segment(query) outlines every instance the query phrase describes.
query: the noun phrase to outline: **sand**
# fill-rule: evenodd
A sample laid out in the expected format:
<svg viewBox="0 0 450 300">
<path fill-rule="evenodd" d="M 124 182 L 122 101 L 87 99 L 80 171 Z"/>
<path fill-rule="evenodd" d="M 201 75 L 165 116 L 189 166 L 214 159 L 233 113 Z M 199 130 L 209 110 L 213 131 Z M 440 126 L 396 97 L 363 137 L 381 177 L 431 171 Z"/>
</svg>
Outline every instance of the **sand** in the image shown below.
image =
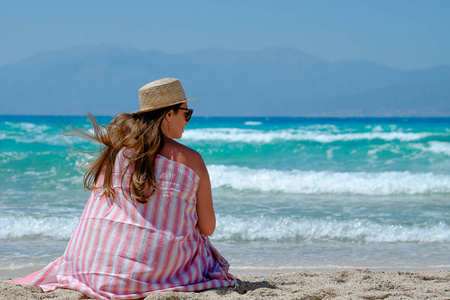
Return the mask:
<svg viewBox="0 0 450 300">
<path fill-rule="evenodd" d="M 305 272 L 279 273 L 274 272 L 263 275 L 236 275 L 239 285 L 234 288 L 185 293 L 181 292 L 154 293 L 144 299 L 303 299 L 307 300 L 318 299 L 450 299 L 450 271 L 387 272 L 373 271 L 366 269 L 342 269 L 327 271 L 315 272 L 309 271 Z M 41 289 L 37 287 L 17 285 L 9 285 L 6 280 L 0 280 L 0 299 L 88 299 L 80 293 L 75 291 L 60 289 L 53 292 L 43 293 Z"/>
</svg>

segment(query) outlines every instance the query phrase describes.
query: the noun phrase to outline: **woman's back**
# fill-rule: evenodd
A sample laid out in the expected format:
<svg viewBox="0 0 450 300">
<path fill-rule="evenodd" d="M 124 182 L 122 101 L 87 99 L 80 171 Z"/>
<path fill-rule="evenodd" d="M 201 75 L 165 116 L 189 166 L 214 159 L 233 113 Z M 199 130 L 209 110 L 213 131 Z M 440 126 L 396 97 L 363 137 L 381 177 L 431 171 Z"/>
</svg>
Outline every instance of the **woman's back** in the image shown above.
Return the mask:
<svg viewBox="0 0 450 300">
<path fill-rule="evenodd" d="M 90 297 L 101 298 L 137 298 L 143 297 L 150 292 L 167 290 L 186 291 L 199 290 L 233 285 L 234 281 L 228 271 L 228 264 L 200 232 L 197 224 L 196 201 L 196 192 L 200 177 L 191 169 L 183 164 L 171 160 L 159 154 L 155 160 L 155 175 L 157 179 L 158 189 L 145 205 L 131 199 L 126 184 L 133 169 L 132 164 L 123 177 L 122 172 L 128 164 L 127 151 L 122 149 L 117 155 L 114 167 L 113 180 L 116 197 L 108 197 L 103 194 L 101 189 L 94 190 L 91 194 L 84 212 L 63 256 L 41 272 L 42 275 L 52 273 L 58 278 L 56 283 L 54 276 L 37 278 L 30 284 L 39 285 L 46 291 L 58 288 L 66 288 L 78 290 Z"/>
</svg>

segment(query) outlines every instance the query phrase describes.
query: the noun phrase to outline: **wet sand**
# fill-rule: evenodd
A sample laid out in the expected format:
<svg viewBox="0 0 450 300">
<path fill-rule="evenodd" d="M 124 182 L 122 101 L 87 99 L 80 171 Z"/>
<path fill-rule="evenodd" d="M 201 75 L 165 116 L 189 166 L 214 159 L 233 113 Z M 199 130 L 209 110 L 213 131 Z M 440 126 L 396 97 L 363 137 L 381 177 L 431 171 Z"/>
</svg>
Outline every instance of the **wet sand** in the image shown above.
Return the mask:
<svg viewBox="0 0 450 300">
<path fill-rule="evenodd" d="M 238 285 L 234 288 L 185 293 L 181 292 L 168 292 L 152 294 L 144 299 L 306 299 L 424 299 L 450 299 L 450 271 L 446 270 L 420 271 L 391 271 L 387 272 L 364 269 L 340 269 L 324 271 L 303 271 L 288 273 L 276 272 L 260 275 L 237 274 Z M 8 284 L 4 277 L 0 282 L 0 299 L 87 299 L 81 293 L 74 291 L 61 289 L 48 293 L 44 293 L 37 287 Z"/>
</svg>

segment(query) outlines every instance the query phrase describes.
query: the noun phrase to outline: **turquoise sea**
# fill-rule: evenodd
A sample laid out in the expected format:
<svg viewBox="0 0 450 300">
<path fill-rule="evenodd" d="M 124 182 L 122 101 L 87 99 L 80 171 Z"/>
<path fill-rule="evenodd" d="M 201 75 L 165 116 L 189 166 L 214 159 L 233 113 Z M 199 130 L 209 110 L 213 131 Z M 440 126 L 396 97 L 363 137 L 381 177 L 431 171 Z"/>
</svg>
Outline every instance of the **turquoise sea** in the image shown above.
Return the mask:
<svg viewBox="0 0 450 300">
<path fill-rule="evenodd" d="M 194 116 L 186 129 L 181 142 L 201 153 L 209 169 L 217 218 L 217 228 L 211 240 L 236 271 L 251 270 L 346 267 L 393 268 L 450 268 L 450 118 L 212 118 Z M 84 149 L 95 150 L 97 146 L 76 138 L 63 138 L 61 128 L 65 123 L 82 128 L 90 128 L 85 116 L 0 116 L 0 270 L 42 267 L 62 254 L 87 200 L 89 194 L 83 190 L 81 165 L 91 156 L 68 149 L 65 143 Z M 112 117 L 100 117 L 99 121 L 106 125 Z"/>
</svg>

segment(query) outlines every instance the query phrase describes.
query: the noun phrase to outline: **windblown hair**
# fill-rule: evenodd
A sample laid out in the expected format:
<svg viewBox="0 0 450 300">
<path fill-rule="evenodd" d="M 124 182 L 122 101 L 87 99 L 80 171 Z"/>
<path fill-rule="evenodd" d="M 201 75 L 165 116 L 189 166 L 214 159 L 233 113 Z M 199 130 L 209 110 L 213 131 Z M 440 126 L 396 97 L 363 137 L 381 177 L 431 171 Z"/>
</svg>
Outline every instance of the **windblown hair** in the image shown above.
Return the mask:
<svg viewBox="0 0 450 300">
<path fill-rule="evenodd" d="M 117 154 L 123 147 L 132 151 L 127 151 L 127 157 L 130 163 L 123 169 L 122 179 L 127 171 L 130 165 L 134 163 L 134 169 L 130 178 L 129 187 L 132 198 L 141 203 L 147 203 L 149 199 L 155 192 L 157 188 L 157 184 L 154 172 L 154 164 L 155 158 L 163 146 L 163 135 L 161 129 L 161 124 L 165 115 L 172 109 L 177 112 L 181 104 L 172 106 L 149 112 L 135 115 L 124 113 L 119 114 L 112 120 L 108 126 L 100 126 L 94 117 L 89 114 L 88 118 L 93 127 L 93 132 L 78 130 L 73 130 L 65 134 L 68 136 L 78 136 L 101 144 L 100 150 L 91 152 L 74 149 L 81 152 L 96 153 L 100 153 L 86 165 L 87 171 L 84 176 L 84 185 L 85 189 L 91 190 L 99 188 L 98 183 L 101 174 L 104 172 L 104 180 L 102 185 L 103 193 L 111 198 L 115 196 L 112 179 L 112 174 L 114 170 L 114 163 Z M 147 192 L 150 187 L 150 194 Z"/>
</svg>

